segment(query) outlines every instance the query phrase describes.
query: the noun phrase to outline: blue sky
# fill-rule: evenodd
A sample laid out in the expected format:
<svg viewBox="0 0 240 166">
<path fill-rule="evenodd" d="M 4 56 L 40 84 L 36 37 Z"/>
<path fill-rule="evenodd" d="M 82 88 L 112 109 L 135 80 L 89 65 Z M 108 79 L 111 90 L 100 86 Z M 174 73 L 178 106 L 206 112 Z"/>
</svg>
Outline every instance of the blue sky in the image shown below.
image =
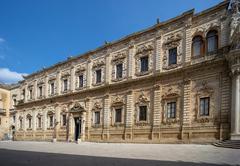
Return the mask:
<svg viewBox="0 0 240 166">
<path fill-rule="evenodd" d="M 0 0 L 0 82 L 11 83 L 21 79 L 21 74 L 28 74 L 66 59 L 69 56 L 75 56 L 102 45 L 106 41 L 113 41 L 132 33 L 146 28 L 156 23 L 157 17 L 162 21 L 172 18 L 190 9 L 195 8 L 195 12 L 201 11 L 219 3 L 224 0 L 170 0 L 166 1 L 160 0 L 82 0 Z"/>
</svg>

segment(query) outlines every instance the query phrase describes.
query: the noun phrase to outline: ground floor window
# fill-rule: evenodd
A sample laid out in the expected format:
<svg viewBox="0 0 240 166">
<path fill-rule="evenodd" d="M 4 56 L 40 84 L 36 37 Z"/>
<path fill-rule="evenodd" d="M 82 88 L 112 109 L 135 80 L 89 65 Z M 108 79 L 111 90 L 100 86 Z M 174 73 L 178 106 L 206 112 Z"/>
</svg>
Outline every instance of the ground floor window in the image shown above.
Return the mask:
<svg viewBox="0 0 240 166">
<path fill-rule="evenodd" d="M 167 118 L 176 118 L 176 102 L 170 102 L 168 103 L 167 104 Z"/>
<path fill-rule="evenodd" d="M 63 114 L 62 117 L 62 126 L 66 126 L 67 122 L 67 118 L 66 114 Z"/>
<path fill-rule="evenodd" d="M 147 106 L 139 106 L 139 121 L 147 121 Z"/>
<path fill-rule="evenodd" d="M 98 111 L 97 110 L 94 114 L 94 123 L 97 124 L 95 125 L 100 124 L 100 112 Z"/>
<path fill-rule="evenodd" d="M 200 98 L 200 116 L 208 116 L 209 114 L 209 110 L 210 98 L 208 97 L 203 97 L 205 98 Z"/>
<path fill-rule="evenodd" d="M 122 109 L 120 108 L 116 109 L 115 110 L 115 122 L 117 123 L 121 123 L 122 121 Z"/>
<path fill-rule="evenodd" d="M 41 122 L 42 124 L 41 120 L 42 122 L 40 115 L 38 118 L 38 128 L 41 128 Z"/>
</svg>

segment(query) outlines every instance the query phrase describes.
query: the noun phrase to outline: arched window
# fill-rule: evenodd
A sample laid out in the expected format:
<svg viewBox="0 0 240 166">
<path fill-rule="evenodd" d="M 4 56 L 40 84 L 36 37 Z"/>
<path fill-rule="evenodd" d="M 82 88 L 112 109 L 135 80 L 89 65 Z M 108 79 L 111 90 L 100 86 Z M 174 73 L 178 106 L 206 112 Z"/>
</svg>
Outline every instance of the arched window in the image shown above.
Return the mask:
<svg viewBox="0 0 240 166">
<path fill-rule="evenodd" d="M 200 56 L 202 56 L 204 51 L 204 44 L 203 40 L 201 36 L 195 36 L 192 41 L 193 57 Z"/>
<path fill-rule="evenodd" d="M 208 32 L 207 35 L 207 51 L 208 53 L 215 52 L 218 48 L 218 32 L 216 30 L 212 30 Z"/>
</svg>

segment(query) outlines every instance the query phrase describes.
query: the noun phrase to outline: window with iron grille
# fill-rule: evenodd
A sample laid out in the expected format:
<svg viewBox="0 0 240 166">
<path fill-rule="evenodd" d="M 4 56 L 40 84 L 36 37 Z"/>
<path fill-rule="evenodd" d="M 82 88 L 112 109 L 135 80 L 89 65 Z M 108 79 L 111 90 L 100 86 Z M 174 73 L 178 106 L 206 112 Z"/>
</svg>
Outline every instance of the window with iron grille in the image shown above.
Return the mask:
<svg viewBox="0 0 240 166">
<path fill-rule="evenodd" d="M 171 48 L 173 49 L 169 49 L 169 66 L 172 65 L 177 64 L 177 48 Z"/>
<path fill-rule="evenodd" d="M 176 102 L 171 102 L 167 103 L 167 118 L 175 118 L 176 116 Z"/>
<path fill-rule="evenodd" d="M 205 98 L 200 98 L 200 116 L 208 116 L 209 114 L 209 110 L 210 98 L 208 97 L 203 97 Z"/>
<path fill-rule="evenodd" d="M 120 108 L 116 109 L 115 110 L 115 122 L 118 123 L 122 122 L 122 109 Z"/>
<path fill-rule="evenodd" d="M 139 121 L 147 121 L 147 106 L 139 106 Z"/>
<path fill-rule="evenodd" d="M 142 57 L 140 58 L 141 66 L 141 72 L 147 72 L 148 70 L 148 56 L 144 57 Z"/>
</svg>

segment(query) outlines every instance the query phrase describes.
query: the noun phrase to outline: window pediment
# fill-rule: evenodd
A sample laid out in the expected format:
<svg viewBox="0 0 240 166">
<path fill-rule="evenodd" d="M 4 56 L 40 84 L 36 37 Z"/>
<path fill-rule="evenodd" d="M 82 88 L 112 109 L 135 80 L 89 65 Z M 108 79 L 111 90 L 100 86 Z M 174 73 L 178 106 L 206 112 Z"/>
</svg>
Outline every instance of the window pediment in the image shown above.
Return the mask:
<svg viewBox="0 0 240 166">
<path fill-rule="evenodd" d="M 84 108 L 80 103 L 76 102 L 73 106 L 70 111 L 70 112 L 74 113 L 72 112 L 85 112 L 85 109 Z"/>
<path fill-rule="evenodd" d="M 122 98 L 118 96 L 116 97 L 115 97 L 112 103 L 112 107 L 115 107 L 124 105 L 124 103 L 123 98 Z"/>
<path fill-rule="evenodd" d="M 97 68 L 102 66 L 106 64 L 105 63 L 104 60 L 95 60 L 97 61 L 93 62 L 93 68 Z"/>
<path fill-rule="evenodd" d="M 143 45 L 138 48 L 137 47 L 136 56 L 140 54 L 141 54 L 145 55 L 149 53 L 149 51 L 152 51 L 154 49 L 152 44 L 147 44 Z"/>
<path fill-rule="evenodd" d="M 95 102 L 93 107 L 92 110 L 97 110 L 102 109 L 102 104 L 99 102 Z"/>
<path fill-rule="evenodd" d="M 127 53 L 125 52 L 120 52 L 122 53 L 117 53 L 117 54 L 113 56 L 112 61 L 114 62 L 120 60 L 121 60 L 127 57 Z"/>
</svg>

